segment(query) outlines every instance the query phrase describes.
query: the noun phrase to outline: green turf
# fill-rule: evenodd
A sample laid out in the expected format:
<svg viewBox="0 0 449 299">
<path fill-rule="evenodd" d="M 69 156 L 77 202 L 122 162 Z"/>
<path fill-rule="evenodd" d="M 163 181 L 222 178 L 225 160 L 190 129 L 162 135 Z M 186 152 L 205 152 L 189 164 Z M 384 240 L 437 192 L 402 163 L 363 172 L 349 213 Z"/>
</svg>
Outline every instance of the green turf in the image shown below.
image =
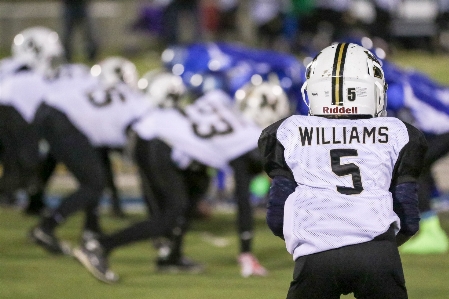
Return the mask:
<svg viewBox="0 0 449 299">
<path fill-rule="evenodd" d="M 110 258 L 111 268 L 121 275 L 121 282 L 116 285 L 107 285 L 97 281 L 73 258 L 51 255 L 27 240 L 27 231 L 37 222 L 36 218 L 24 216 L 16 210 L 0 209 L 0 298 L 4 299 L 39 298 L 54 299 L 89 298 L 145 298 L 160 299 L 245 298 L 284 298 L 292 272 L 293 263 L 290 256 L 285 250 L 283 241 L 271 235 L 263 219 L 263 212 L 257 216 L 257 226 L 254 250 L 260 261 L 270 270 L 270 275 L 263 278 L 259 277 L 241 278 L 236 260 L 238 249 L 234 215 L 217 213 L 209 220 L 196 220 L 186 240 L 185 249 L 188 256 L 207 264 L 207 273 L 197 275 L 177 274 L 159 274 L 155 271 L 153 262 L 156 253 L 149 242 L 141 242 L 116 250 Z M 449 254 L 422 256 L 403 256 L 404 267 L 410 299 L 447 299 L 449 292 Z M 81 222 L 81 216 L 74 216 L 58 232 L 59 236 L 72 242 L 77 243 Z M 107 215 L 102 215 L 102 222 L 107 231 L 113 231 L 145 216 L 135 213 L 125 220 L 112 218 Z M 224 238 L 229 243 L 224 247 L 218 247 L 210 242 L 211 237 Z M 441 214 L 442 224 L 449 233 L 449 214 Z M 349 295 L 341 298 L 353 298 Z"/>
</svg>

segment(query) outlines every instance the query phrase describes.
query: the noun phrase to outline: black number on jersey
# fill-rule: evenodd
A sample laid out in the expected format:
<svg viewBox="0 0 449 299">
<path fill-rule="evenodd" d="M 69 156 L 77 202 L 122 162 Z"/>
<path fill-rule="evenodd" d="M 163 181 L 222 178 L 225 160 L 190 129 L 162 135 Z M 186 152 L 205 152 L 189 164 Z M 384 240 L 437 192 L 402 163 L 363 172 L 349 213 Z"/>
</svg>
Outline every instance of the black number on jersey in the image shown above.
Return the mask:
<svg viewBox="0 0 449 299">
<path fill-rule="evenodd" d="M 120 100 L 118 101 L 124 102 L 125 100 L 125 96 L 119 91 L 113 88 L 108 88 L 110 89 L 102 90 L 96 90 L 92 92 L 88 93 L 88 96 L 87 94 L 89 100 L 94 106 L 99 107 L 103 107 L 109 105 L 115 101 Z"/>
<path fill-rule="evenodd" d="M 220 114 L 219 108 L 214 107 L 211 103 L 202 103 L 203 104 L 201 107 L 197 106 L 191 106 L 190 109 L 184 111 L 184 112 L 190 121 L 192 125 L 193 131 L 198 137 L 207 139 L 217 135 L 224 135 L 232 133 L 234 130 L 231 122 L 227 120 L 225 116 Z"/>
<path fill-rule="evenodd" d="M 347 195 L 360 194 L 364 190 L 362 185 L 361 176 L 360 170 L 358 166 L 353 163 L 341 164 L 341 157 L 350 156 L 358 156 L 357 150 L 353 149 L 332 149 L 330 151 L 331 163 L 332 171 L 339 176 L 351 175 L 354 187 L 336 186 L 338 192 Z"/>
</svg>

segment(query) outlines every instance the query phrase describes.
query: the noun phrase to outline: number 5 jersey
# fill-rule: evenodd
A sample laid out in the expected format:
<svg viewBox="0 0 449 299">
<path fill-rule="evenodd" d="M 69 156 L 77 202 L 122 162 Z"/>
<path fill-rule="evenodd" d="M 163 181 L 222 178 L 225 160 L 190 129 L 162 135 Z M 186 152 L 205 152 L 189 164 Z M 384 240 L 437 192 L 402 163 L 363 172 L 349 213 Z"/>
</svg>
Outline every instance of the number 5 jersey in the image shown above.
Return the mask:
<svg viewBox="0 0 449 299">
<path fill-rule="evenodd" d="M 413 182 L 419 177 L 422 158 L 426 148 L 426 143 L 422 133 L 414 127 L 395 118 L 347 119 L 330 119 L 312 116 L 292 116 L 267 127 L 261 134 L 259 143 L 265 170 L 270 177 L 284 176 L 293 180 L 298 184 L 295 190 L 287 199 L 284 208 L 284 222 L 283 231 L 287 249 L 296 261 L 298 257 L 348 245 L 366 242 L 387 231 L 392 224 L 397 234 L 400 228 L 400 220 L 393 210 L 393 201 L 390 188 L 400 183 Z"/>
</svg>

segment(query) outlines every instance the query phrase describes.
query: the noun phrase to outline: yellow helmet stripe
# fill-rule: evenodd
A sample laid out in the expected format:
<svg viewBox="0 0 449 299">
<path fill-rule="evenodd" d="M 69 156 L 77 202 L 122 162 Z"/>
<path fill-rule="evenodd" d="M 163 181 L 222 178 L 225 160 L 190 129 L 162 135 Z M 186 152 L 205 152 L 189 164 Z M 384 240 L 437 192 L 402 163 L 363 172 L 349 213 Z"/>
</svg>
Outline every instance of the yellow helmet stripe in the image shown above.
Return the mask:
<svg viewBox="0 0 449 299">
<path fill-rule="evenodd" d="M 343 74 L 346 55 L 349 44 L 347 43 L 338 43 L 335 54 L 332 75 L 332 105 L 343 106 Z"/>
</svg>

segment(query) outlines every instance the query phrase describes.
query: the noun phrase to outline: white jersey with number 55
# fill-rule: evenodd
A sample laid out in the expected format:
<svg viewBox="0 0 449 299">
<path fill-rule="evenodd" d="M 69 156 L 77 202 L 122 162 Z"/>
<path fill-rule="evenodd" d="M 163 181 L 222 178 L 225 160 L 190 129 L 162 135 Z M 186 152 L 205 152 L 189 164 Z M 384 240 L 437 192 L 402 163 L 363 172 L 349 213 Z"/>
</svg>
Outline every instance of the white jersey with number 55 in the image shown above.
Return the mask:
<svg viewBox="0 0 449 299">
<path fill-rule="evenodd" d="M 94 146 L 106 146 L 119 148 L 125 146 L 127 139 L 126 131 L 130 125 L 150 109 L 150 103 L 145 98 L 142 93 L 129 87 L 127 84 L 119 84 L 110 88 L 106 88 L 99 83 L 97 79 L 87 74 L 78 73 L 76 76 L 69 76 L 66 74 L 52 83 L 52 90 L 47 95 L 45 99 L 46 104 L 62 112 L 67 116 L 74 126 L 84 134 Z"/>
</svg>

